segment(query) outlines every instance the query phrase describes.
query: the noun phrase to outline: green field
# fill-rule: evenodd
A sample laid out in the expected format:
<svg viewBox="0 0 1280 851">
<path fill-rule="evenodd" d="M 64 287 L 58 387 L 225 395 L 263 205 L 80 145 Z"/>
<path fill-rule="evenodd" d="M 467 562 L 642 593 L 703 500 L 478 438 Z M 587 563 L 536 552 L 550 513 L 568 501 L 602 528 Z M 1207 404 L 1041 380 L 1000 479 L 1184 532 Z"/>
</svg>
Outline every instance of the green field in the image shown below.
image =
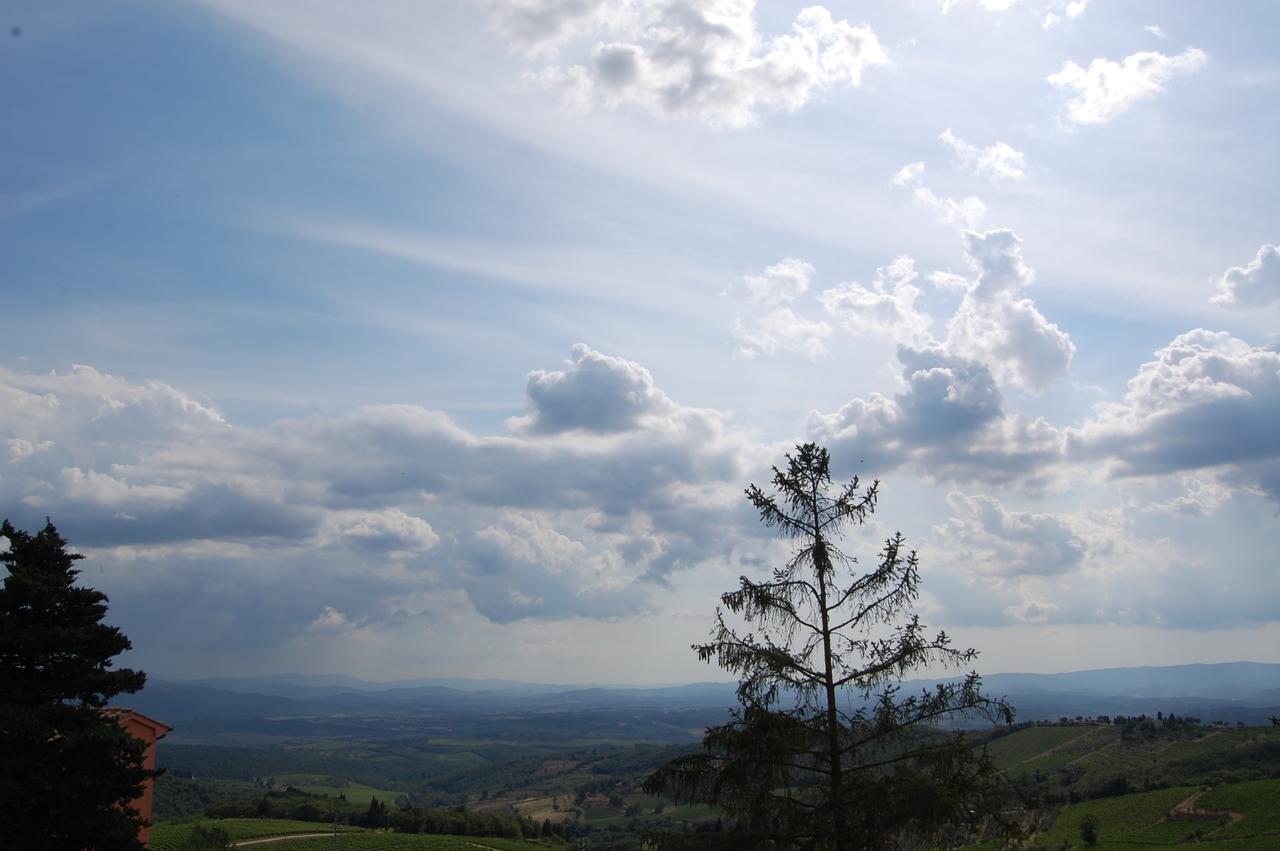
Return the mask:
<svg viewBox="0 0 1280 851">
<path fill-rule="evenodd" d="M 1132 845 L 1177 844 L 1197 827 L 1198 823 L 1165 821 L 1169 810 L 1198 790 L 1194 787 L 1179 787 L 1158 791 L 1090 801 L 1064 807 L 1058 815 L 1051 828 L 1037 837 L 1036 843 L 1058 848 L 1065 840 L 1081 845 L 1080 823 L 1088 815 L 1094 815 L 1099 821 L 1099 848 L 1128 848 Z"/>
<path fill-rule="evenodd" d="M 1068 751 L 1067 745 L 1084 741 L 1091 741 L 1102 728 L 1082 726 L 1055 726 L 1032 727 L 995 740 L 988 744 L 987 749 L 996 765 L 1015 776 L 1035 768 L 1048 767 L 1055 763 L 1054 755 Z"/>
<path fill-rule="evenodd" d="M 273 843 L 268 848 L 283 851 L 331 851 L 335 849 L 350 849 L 354 851 L 476 851 L 480 849 L 494 849 L 498 851 L 531 851 L 535 849 L 547 850 L 550 846 L 516 840 L 474 837 L 392 834 L 380 834 L 371 832 Z"/>
<path fill-rule="evenodd" d="M 1201 841 L 1216 851 L 1257 851 L 1280 848 L 1280 779 L 1230 784 L 1204 793 L 1195 800 L 1195 817 L 1170 818 L 1170 810 L 1198 791 L 1195 787 L 1182 787 L 1084 802 L 1064 807 L 1050 828 L 1036 837 L 1035 844 L 1055 848 L 1068 841 L 1082 846 L 1080 824 L 1087 815 L 1093 815 L 1099 822 L 1099 850 L 1129 851 L 1156 846 L 1177 846 Z"/>
<path fill-rule="evenodd" d="M 1242 819 L 1227 826 L 1221 831 L 1221 835 L 1238 839 L 1245 839 L 1265 837 L 1272 843 L 1270 847 L 1280 847 L 1280 778 L 1232 784 L 1212 790 L 1200 798 L 1198 803 L 1201 807 L 1243 813 Z"/>
<path fill-rule="evenodd" d="M 1119 726 L 1067 725 L 1037 725 L 992 739 L 985 745 L 995 764 L 1019 782 L 1039 782 L 1036 795 L 1057 794 L 1060 801 L 1074 793 L 1077 798 L 1094 798 L 1106 794 L 1099 787 L 1122 776 L 1132 791 L 1168 786 L 1199 785 L 1215 786 L 1270 777 L 1280 766 L 1280 729 L 1199 727 L 1177 731 L 1156 731 L 1145 736 L 1123 737 Z"/>
<path fill-rule="evenodd" d="M 153 831 L 150 848 L 156 851 L 181 851 L 184 842 L 197 824 L 216 824 L 228 833 L 234 843 L 243 840 L 298 834 L 335 833 L 339 835 L 273 842 L 263 847 L 285 851 L 318 851 L 322 849 L 355 849 L 359 851 L 396 851 L 400 849 L 422 849 L 426 851 L 473 851 L 478 848 L 488 848 L 500 851 L 526 851 L 551 847 L 547 844 L 500 838 L 418 835 L 379 833 L 354 827 L 287 820 L 259 819 L 225 819 L 221 820 L 195 820 L 178 823 L 158 824 Z"/>
<path fill-rule="evenodd" d="M 198 824 L 215 824 L 227 832 L 233 841 L 299 833 L 332 832 L 359 832 L 363 829 L 340 825 L 334 826 L 308 822 L 278 819 L 235 819 L 207 820 L 202 819 L 157 824 L 153 829 L 150 847 L 156 851 L 180 851 L 182 844 Z M 273 844 L 274 849 L 282 846 Z"/>
<path fill-rule="evenodd" d="M 331 777 L 305 774 L 282 774 L 275 777 L 277 785 L 290 785 L 306 793 L 338 797 L 344 797 L 347 801 L 366 808 L 374 796 L 382 803 L 393 805 L 404 793 Z"/>
</svg>

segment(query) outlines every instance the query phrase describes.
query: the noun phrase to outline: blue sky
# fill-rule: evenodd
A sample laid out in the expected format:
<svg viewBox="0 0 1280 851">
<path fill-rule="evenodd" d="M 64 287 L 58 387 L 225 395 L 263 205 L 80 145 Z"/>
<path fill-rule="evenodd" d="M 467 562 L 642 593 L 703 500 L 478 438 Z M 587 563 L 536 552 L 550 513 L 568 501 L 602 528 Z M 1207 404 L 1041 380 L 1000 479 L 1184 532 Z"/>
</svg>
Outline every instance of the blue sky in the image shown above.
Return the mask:
<svg viewBox="0 0 1280 851">
<path fill-rule="evenodd" d="M 1280 523 L 1280 236 L 1277 213 L 1280 70 L 1270 39 L 1278 18 L 1272 3 L 1130 3 L 1117 0 L 962 0 L 760 5 L 740 0 L 453 0 L 434 4 L 213 1 L 195 4 L 10 3 L 0 21 L 0 242 L 5 332 L 0 338 L 0 513 L 30 527 L 48 515 L 87 556 L 85 580 L 111 594 L 111 617 L 136 643 L 131 661 L 163 676 L 335 670 L 376 678 L 441 674 L 589 682 L 669 682 L 718 677 L 687 650 L 705 635 L 718 592 L 787 554 L 755 521 L 740 492 L 801 439 L 829 445 L 839 473 L 883 480 L 881 511 L 846 544 L 869 558 L 896 528 L 922 553 L 922 617 L 982 650 L 983 670 L 1035 670 L 1240 659 L 1280 661 Z"/>
</svg>

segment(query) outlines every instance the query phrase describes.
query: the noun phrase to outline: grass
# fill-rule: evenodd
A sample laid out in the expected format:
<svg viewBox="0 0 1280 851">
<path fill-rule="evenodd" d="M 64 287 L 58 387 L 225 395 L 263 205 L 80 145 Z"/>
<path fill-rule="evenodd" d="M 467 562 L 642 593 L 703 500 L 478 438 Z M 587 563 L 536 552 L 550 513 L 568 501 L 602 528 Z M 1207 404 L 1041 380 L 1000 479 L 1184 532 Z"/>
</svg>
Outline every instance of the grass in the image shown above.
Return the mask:
<svg viewBox="0 0 1280 851">
<path fill-rule="evenodd" d="M 363 829 L 342 825 L 330 825 L 312 822 L 278 819 L 223 819 L 219 820 L 195 819 L 178 822 L 160 823 L 153 828 L 150 847 L 156 851 L 178 851 L 194 829 L 197 824 L 216 824 L 228 833 L 233 841 L 299 833 L 330 832 L 359 832 Z M 272 845 L 273 849 L 281 845 Z"/>
<path fill-rule="evenodd" d="M 1280 778 L 1231 784 L 1212 790 L 1201 797 L 1198 803 L 1202 807 L 1243 813 L 1245 817 L 1238 822 L 1228 825 L 1221 835 L 1238 839 L 1268 837 L 1274 847 L 1280 847 Z"/>
<path fill-rule="evenodd" d="M 351 781 L 343 781 L 337 778 L 304 774 L 283 774 L 276 776 L 276 783 L 290 785 L 304 792 L 335 797 L 343 796 L 349 802 L 364 807 L 368 806 L 372 798 L 376 797 L 380 802 L 390 805 L 406 793 L 382 789 Z"/>
<path fill-rule="evenodd" d="M 1056 726 L 1031 727 L 997 739 L 989 743 L 987 747 L 988 752 L 997 766 L 1008 771 L 1014 771 L 1020 766 L 1030 760 L 1044 756 L 1046 752 L 1093 732 L 1096 728 L 1081 726 Z"/>
<path fill-rule="evenodd" d="M 226 831 L 233 841 L 310 833 L 336 833 L 340 835 L 281 841 L 262 846 L 272 851 L 322 851 L 326 849 L 351 849 L 355 851 L 471 851 L 487 848 L 502 851 L 530 851 L 557 846 L 521 840 L 486 837 L 470 837 L 379 833 L 355 827 L 278 819 L 224 819 L 219 821 L 201 820 L 157 824 L 153 831 L 150 848 L 156 851 L 181 851 L 184 842 L 197 824 L 216 824 Z"/>
<path fill-rule="evenodd" d="M 1068 841 L 1082 847 L 1080 823 L 1090 813 L 1098 819 L 1099 849 L 1126 849 L 1140 846 L 1177 844 L 1203 822 L 1170 822 L 1164 820 L 1170 809 L 1196 791 L 1196 787 L 1179 787 L 1157 791 L 1089 801 L 1067 806 L 1060 811 L 1051 828 L 1037 837 L 1036 844 L 1054 848 Z"/>
<path fill-rule="evenodd" d="M 1224 825 L 1210 814 L 1201 819 L 1167 820 L 1169 810 L 1196 791 L 1196 787 L 1183 787 L 1085 802 L 1063 808 L 1051 828 L 1038 836 L 1034 843 L 1054 849 L 1069 841 L 1082 848 L 1080 824 L 1086 815 L 1093 814 L 1099 822 L 1097 851 L 1134 851 L 1155 846 L 1181 846 L 1194 841 L 1205 842 L 1215 851 L 1272 851 L 1280 846 L 1280 778 L 1229 784 L 1205 793 L 1195 802 L 1198 810 L 1219 810 L 1242 814 L 1244 818 Z"/>
<path fill-rule="evenodd" d="M 353 851 L 475 851 L 489 848 L 498 851 L 531 851 L 553 847 L 525 841 L 484 837 L 470 837 L 400 834 L 361 833 L 274 843 L 267 847 L 273 851 L 331 851 L 335 849 L 349 849 Z"/>
</svg>

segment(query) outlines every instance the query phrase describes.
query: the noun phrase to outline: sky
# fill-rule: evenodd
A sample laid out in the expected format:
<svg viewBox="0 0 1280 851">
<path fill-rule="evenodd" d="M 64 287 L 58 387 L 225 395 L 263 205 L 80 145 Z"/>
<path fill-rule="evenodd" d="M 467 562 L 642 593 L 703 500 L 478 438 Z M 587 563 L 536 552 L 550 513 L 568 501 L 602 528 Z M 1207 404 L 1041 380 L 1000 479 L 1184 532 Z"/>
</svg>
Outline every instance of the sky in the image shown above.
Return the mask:
<svg viewBox="0 0 1280 851">
<path fill-rule="evenodd" d="M 719 594 L 786 561 L 790 546 L 761 526 L 743 493 L 800 441 L 828 446 L 836 477 L 881 481 L 878 512 L 842 543 L 866 565 L 895 530 L 920 552 L 920 619 L 980 651 L 979 671 L 1042 671 L 1250 659 L 1280 663 L 1280 157 L 1280 60 L 1273 47 L 1280 11 L 1270 0 L 1221 4 L 1103 0 L 893 0 L 815 4 L 737 0 L 501 0 L 122 3 L 15 1 L 0 9 L 0 511 L 29 531 L 50 518 L 85 558 L 82 581 L 110 595 L 109 617 L 135 644 L 125 662 L 163 677 L 339 672 L 374 679 L 456 675 L 574 683 L 670 683 L 727 678 L 688 649 L 707 635 Z"/>
</svg>

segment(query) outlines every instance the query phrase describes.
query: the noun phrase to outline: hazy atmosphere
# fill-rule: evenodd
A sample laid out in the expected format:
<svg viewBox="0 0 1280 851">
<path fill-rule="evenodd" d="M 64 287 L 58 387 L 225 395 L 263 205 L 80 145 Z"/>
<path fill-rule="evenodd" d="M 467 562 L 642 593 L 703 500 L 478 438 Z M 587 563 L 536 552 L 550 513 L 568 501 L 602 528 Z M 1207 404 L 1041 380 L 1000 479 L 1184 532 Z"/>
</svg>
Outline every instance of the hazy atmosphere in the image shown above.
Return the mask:
<svg viewBox="0 0 1280 851">
<path fill-rule="evenodd" d="M 744 574 L 761 578 L 790 553 L 742 495 L 800 440 L 828 446 L 837 476 L 881 480 L 879 510 L 844 546 L 867 564 L 895 529 L 921 554 L 921 620 L 982 651 L 978 670 L 1032 672 L 1238 660 L 1280 663 L 1280 188 L 1279 6 L 1269 0 L 1220 4 L 1107 0 L 939 0 L 803 3 L 505 0 L 380 3 L 215 1 L 196 3 L 7 2 L 0 11 L 0 517 L 33 531 L 51 517 L 136 649 L 120 660 L 160 678 L 334 672 L 373 680 L 460 675 L 558 683 L 656 684 L 728 679 L 688 649 L 706 637 L 718 596 Z"/>
</svg>

